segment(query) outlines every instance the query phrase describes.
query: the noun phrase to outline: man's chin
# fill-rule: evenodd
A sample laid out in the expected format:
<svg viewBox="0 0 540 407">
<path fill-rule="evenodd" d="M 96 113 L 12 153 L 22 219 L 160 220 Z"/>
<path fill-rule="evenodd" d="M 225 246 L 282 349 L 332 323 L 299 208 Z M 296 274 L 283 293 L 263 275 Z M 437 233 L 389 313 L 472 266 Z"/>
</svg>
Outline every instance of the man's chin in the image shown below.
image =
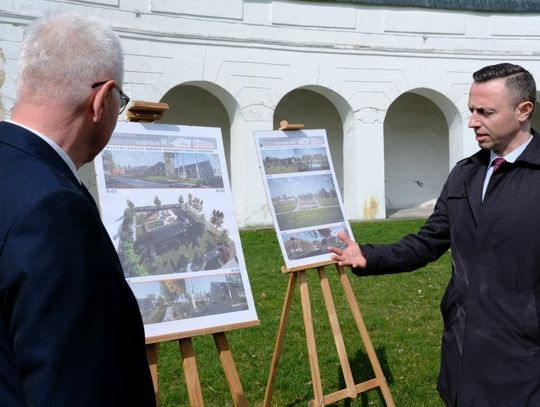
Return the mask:
<svg viewBox="0 0 540 407">
<path fill-rule="evenodd" d="M 480 148 L 485 150 L 489 150 L 493 147 L 493 143 L 486 141 L 477 141 Z"/>
</svg>

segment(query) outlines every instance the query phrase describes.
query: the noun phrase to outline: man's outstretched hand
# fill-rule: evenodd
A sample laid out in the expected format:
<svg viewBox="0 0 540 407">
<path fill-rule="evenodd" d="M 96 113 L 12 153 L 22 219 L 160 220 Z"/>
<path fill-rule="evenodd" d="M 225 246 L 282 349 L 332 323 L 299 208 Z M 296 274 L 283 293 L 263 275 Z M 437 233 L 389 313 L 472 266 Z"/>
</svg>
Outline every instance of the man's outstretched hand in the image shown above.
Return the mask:
<svg viewBox="0 0 540 407">
<path fill-rule="evenodd" d="M 351 239 L 345 231 L 340 231 L 337 235 L 338 238 L 346 244 L 346 246 L 343 250 L 335 247 L 329 247 L 329 250 L 334 254 L 330 257 L 334 260 L 338 262 L 338 265 L 343 266 L 365 268 L 366 264 L 366 260 L 361 251 L 359 246 L 356 242 Z"/>
</svg>

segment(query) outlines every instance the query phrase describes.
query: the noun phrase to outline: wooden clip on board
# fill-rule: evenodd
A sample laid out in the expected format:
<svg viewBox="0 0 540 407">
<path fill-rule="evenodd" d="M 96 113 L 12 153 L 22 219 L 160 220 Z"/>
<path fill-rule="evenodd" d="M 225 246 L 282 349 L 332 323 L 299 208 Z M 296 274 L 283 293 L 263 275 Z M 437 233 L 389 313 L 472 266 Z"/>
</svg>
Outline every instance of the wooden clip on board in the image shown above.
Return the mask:
<svg viewBox="0 0 540 407">
<path fill-rule="evenodd" d="M 289 124 L 288 121 L 284 120 L 282 120 L 281 122 L 280 120 L 280 125 L 279 130 L 287 131 L 292 130 L 301 130 L 305 127 L 304 126 L 303 124 Z"/>
<path fill-rule="evenodd" d="M 166 103 L 149 102 L 145 101 L 135 100 L 127 110 L 127 117 L 128 121 L 133 122 L 152 122 L 157 121 L 161 119 L 164 112 L 169 109 L 169 105 Z"/>
</svg>

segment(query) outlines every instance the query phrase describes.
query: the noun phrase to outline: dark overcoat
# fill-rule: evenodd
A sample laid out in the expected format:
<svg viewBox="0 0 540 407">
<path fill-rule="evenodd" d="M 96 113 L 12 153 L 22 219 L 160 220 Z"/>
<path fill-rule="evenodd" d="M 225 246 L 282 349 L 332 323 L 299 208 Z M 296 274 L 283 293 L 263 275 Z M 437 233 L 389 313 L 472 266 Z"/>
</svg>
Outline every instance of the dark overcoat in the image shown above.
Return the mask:
<svg viewBox="0 0 540 407">
<path fill-rule="evenodd" d="M 100 219 L 96 205 L 63 160 L 47 143 L 31 132 L 13 124 L 0 121 L 0 406 L 13 407 L 69 407 L 147 407 L 155 405 L 153 387 L 146 359 L 143 325 L 136 301 L 125 279 L 115 250 Z"/>
<path fill-rule="evenodd" d="M 481 193 L 489 159 L 489 151 L 481 151 L 457 163 L 447 179 L 433 213 L 417 234 L 407 236 L 394 245 L 362 245 L 367 257 L 367 270 L 354 272 L 364 274 L 380 274 L 414 270 L 438 258 L 450 248 L 452 257 L 452 276 L 441 303 L 444 326 L 438 391 L 447 406 L 473 407 L 495 407 L 540 406 L 540 136 L 533 132 L 533 139 L 515 163 L 504 163 L 492 176 L 483 201 Z"/>
</svg>

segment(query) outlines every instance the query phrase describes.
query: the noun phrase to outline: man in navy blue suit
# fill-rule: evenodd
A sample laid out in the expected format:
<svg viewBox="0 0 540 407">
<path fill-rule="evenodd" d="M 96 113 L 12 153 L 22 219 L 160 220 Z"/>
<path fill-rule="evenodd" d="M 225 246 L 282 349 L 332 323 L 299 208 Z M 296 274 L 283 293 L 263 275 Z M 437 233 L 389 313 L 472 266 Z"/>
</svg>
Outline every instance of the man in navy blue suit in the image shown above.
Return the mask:
<svg viewBox="0 0 540 407">
<path fill-rule="evenodd" d="M 77 170 L 96 156 L 108 142 L 119 114 L 130 99 L 121 90 L 123 75 L 123 55 L 117 36 L 99 22 L 69 12 L 43 18 L 33 24 L 24 41 L 20 61 L 16 100 L 10 121 L 0 122 L 0 407 L 39 406 L 146 407 L 155 405 L 153 386 L 145 354 L 144 329 L 136 301 L 125 279 L 114 248 L 101 222 L 96 204 L 81 183 Z"/>
</svg>

